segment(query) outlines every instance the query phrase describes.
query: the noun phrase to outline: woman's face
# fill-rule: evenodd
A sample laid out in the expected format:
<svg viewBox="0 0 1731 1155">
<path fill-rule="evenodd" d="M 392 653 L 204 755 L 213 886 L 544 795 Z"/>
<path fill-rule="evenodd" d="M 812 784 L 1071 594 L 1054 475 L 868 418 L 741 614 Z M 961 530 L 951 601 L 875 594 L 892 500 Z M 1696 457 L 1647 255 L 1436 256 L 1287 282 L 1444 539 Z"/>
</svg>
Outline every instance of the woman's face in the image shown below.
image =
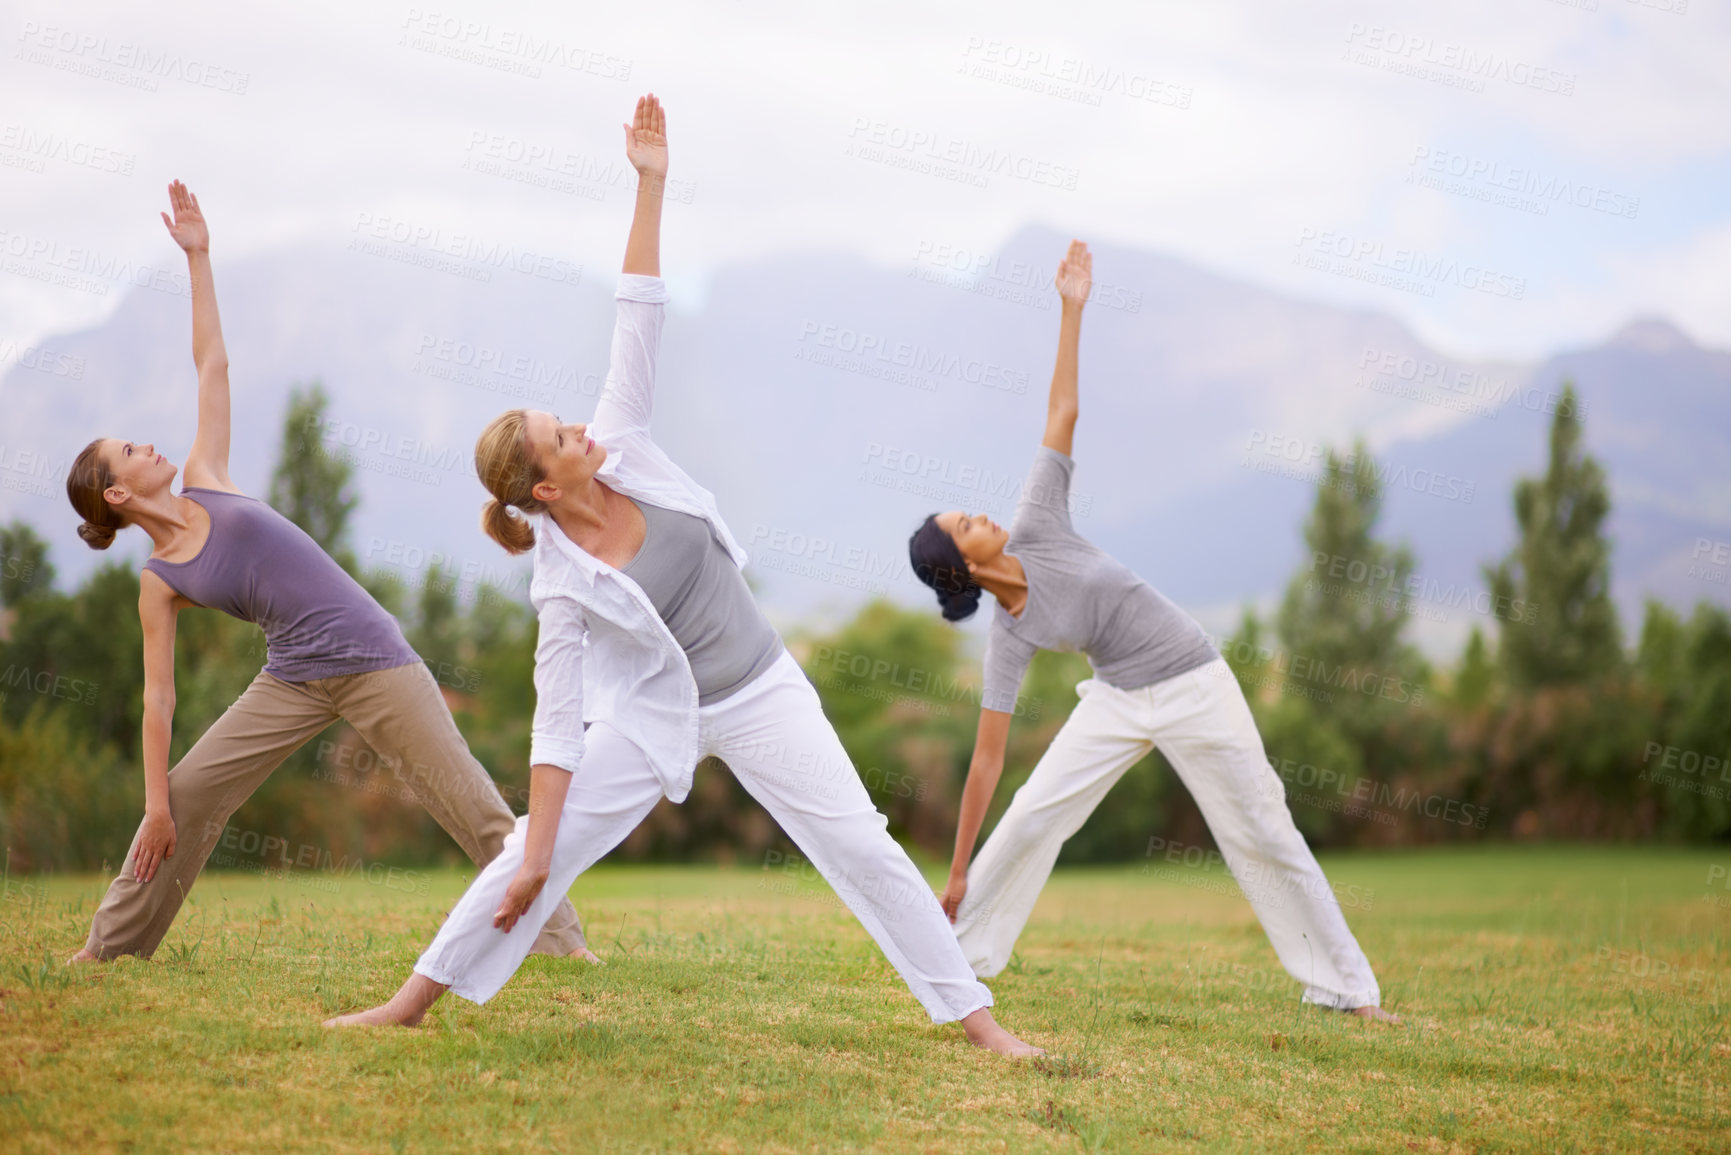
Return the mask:
<svg viewBox="0 0 1731 1155">
<path fill-rule="evenodd" d="M 526 415 L 525 433 L 530 453 L 544 474 L 544 480 L 535 486 L 535 495 L 545 501 L 556 502 L 562 492 L 578 489 L 594 477 L 608 455 L 605 448 L 591 438 L 584 423 L 568 424 L 561 422 L 555 415 L 542 411 L 531 411 Z M 543 493 L 541 487 L 550 485 L 555 492 Z"/>
<path fill-rule="evenodd" d="M 153 444 L 110 438 L 105 440 L 99 453 L 112 474 L 113 482 L 103 496 L 112 504 L 121 505 L 132 496 L 147 497 L 167 491 L 177 473 L 177 467 L 155 451 Z"/>
<path fill-rule="evenodd" d="M 968 563 L 971 571 L 987 564 L 1002 554 L 1009 536 L 1008 532 L 984 514 L 970 515 L 958 510 L 939 514 L 936 519 L 938 526 L 949 534 Z"/>
</svg>

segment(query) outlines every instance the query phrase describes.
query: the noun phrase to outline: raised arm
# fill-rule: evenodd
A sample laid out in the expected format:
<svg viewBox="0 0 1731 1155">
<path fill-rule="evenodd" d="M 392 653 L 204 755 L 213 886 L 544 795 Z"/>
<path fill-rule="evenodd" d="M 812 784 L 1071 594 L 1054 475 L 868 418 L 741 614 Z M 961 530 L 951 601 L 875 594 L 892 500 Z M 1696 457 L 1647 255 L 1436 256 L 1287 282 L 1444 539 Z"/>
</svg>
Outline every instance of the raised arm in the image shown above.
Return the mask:
<svg viewBox="0 0 1731 1155">
<path fill-rule="evenodd" d="M 657 98 L 652 93 L 638 99 L 633 123 L 625 126 L 627 157 L 639 176 L 632 226 L 628 238 L 622 272 L 659 277 L 659 234 L 668 164 L 667 142 L 664 112 Z"/>
<path fill-rule="evenodd" d="M 941 900 L 944 911 L 953 924 L 967 888 L 967 872 L 983 821 L 1001 776 L 1012 714 L 981 708 L 975 745 L 962 795 L 955 846 L 947 884 Z"/>
<path fill-rule="evenodd" d="M 173 855 L 177 839 L 169 802 L 168 775 L 172 718 L 175 710 L 174 651 L 178 597 L 163 580 L 147 569 L 141 577 L 139 607 L 143 636 L 145 674 L 142 749 L 145 783 L 145 816 L 134 854 L 134 877 L 148 883 L 164 859 Z"/>
<path fill-rule="evenodd" d="M 161 216 L 171 236 L 187 255 L 193 312 L 193 354 L 199 382 L 198 426 L 186 463 L 183 484 L 233 490 L 228 471 L 231 427 L 228 363 L 211 273 L 208 228 L 195 196 L 178 179 L 169 186 L 173 219 L 165 212 Z"/>
<path fill-rule="evenodd" d="M 652 93 L 639 99 L 633 124 L 625 125 L 627 156 L 639 175 L 635 208 L 617 292 L 616 321 L 606 382 L 591 422 L 609 433 L 649 430 L 654 406 L 655 369 L 667 290 L 659 278 L 659 233 L 667 164 L 667 149 L 664 112 Z"/>
<path fill-rule="evenodd" d="M 1082 242 L 1073 239 L 1054 279 L 1062 301 L 1059 342 L 1055 368 L 1049 395 L 1047 423 L 1042 445 L 1068 456 L 1072 453 L 1073 435 L 1078 413 L 1079 344 L 1082 310 L 1091 289 L 1091 254 Z"/>
</svg>

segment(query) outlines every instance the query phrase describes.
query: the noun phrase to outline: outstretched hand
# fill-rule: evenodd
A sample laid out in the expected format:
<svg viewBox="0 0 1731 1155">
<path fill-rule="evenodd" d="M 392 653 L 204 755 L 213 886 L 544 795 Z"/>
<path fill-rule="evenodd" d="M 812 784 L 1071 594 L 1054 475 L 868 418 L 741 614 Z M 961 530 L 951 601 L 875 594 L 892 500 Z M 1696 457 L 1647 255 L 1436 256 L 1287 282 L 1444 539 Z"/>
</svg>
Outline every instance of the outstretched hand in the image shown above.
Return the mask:
<svg viewBox="0 0 1731 1155">
<path fill-rule="evenodd" d="M 195 196 L 177 178 L 168 188 L 174 215 L 172 221 L 167 213 L 162 213 L 162 219 L 175 243 L 188 253 L 208 251 L 209 237 L 208 228 Z"/>
<path fill-rule="evenodd" d="M 1055 284 L 1065 302 L 1080 306 L 1086 303 L 1092 288 L 1092 258 L 1086 244 L 1078 240 L 1072 240 L 1065 257 L 1060 263 L 1055 278 Z"/>
<path fill-rule="evenodd" d="M 652 93 L 641 97 L 637 103 L 633 123 L 624 125 L 627 158 L 639 174 L 645 176 L 666 177 L 668 162 L 665 115 L 657 97 Z"/>
</svg>

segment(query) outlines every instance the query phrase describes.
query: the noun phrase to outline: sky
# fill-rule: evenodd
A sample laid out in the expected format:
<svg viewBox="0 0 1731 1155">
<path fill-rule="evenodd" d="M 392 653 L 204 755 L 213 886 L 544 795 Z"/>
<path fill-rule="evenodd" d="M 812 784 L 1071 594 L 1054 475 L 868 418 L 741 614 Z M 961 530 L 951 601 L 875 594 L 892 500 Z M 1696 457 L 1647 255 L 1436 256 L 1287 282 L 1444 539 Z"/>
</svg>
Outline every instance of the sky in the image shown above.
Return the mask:
<svg viewBox="0 0 1731 1155">
<path fill-rule="evenodd" d="M 211 219 L 218 262 L 336 236 L 411 236 L 430 249 L 502 244 L 600 271 L 617 262 L 622 123 L 640 92 L 655 91 L 667 107 L 675 196 L 665 223 L 666 272 L 682 299 L 700 300 L 711 272 L 725 264 L 821 250 L 903 267 L 918 254 L 968 267 L 1026 223 L 1165 253 L 1284 293 L 1393 313 L 1433 346 L 1461 357 L 1529 359 L 1598 341 L 1634 317 L 1663 315 L 1705 344 L 1731 347 L 1731 14 L 1699 0 L 1484 0 L 1338 3 L 914 4 L 663 3 L 652 6 L 534 3 L 179 3 L 162 6 L 59 0 L 0 7 L 0 360 L 44 337 L 97 324 L 118 302 L 127 281 L 185 269 L 157 217 L 170 178 L 188 181 Z"/>
</svg>

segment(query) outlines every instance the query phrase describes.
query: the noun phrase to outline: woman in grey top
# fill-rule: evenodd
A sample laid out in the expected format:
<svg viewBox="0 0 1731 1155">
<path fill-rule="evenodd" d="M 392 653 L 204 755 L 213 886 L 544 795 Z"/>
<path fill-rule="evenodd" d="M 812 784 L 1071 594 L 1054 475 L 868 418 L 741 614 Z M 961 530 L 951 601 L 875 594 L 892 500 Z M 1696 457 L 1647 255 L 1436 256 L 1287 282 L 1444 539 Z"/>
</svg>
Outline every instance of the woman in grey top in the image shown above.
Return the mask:
<svg viewBox="0 0 1731 1155">
<path fill-rule="evenodd" d="M 416 796 L 478 866 L 498 856 L 515 821 L 497 788 L 466 747 L 431 673 L 407 643 L 396 621 L 305 532 L 264 502 L 241 493 L 229 476 L 230 410 L 228 363 L 211 275 L 208 228 L 195 197 L 177 180 L 169 188 L 174 217 L 162 220 L 189 260 L 193 348 L 199 383 L 198 420 L 179 494 L 171 490 L 178 469 L 148 443 L 101 437 L 81 450 L 68 474 L 67 490 L 87 545 L 105 550 L 123 527 L 139 526 L 153 541 L 139 584 L 145 672 L 142 748 L 146 816 L 94 919 L 86 944 L 72 961 L 106 960 L 122 954 L 151 955 L 165 935 L 235 810 L 291 753 L 339 718 L 346 720 L 412 787 Z M 170 770 L 169 753 L 174 704 L 174 642 L 179 612 L 212 607 L 264 629 L 268 662 L 242 695 Z M 552 912 L 534 948 L 542 953 L 589 955 L 576 914 L 567 901 Z M 266 867 L 284 870 L 305 864 L 280 832 L 251 831 Z"/>
<path fill-rule="evenodd" d="M 707 754 L 720 758 L 838 893 L 936 1023 L 959 1022 L 971 1043 L 1011 1057 L 1040 1053 L 995 1023 L 991 993 L 969 968 L 933 891 L 887 829 L 809 682 L 757 606 L 740 570 L 747 558 L 720 516 L 713 497 L 678 467 L 652 437 L 659 338 L 669 294 L 659 272 L 659 225 L 668 162 L 665 112 L 651 93 L 639 101 L 624 143 L 640 181 L 619 283 L 608 379 L 590 422 L 566 422 L 545 411 L 509 410 L 490 423 L 476 443 L 477 474 L 492 496 L 483 509 L 483 527 L 509 553 L 533 552 L 531 597 L 538 614 L 530 814 L 496 860 L 475 879 L 394 997 L 378 1007 L 329 1020 L 332 1027 L 415 1024 L 446 991 L 483 1004 L 513 976 L 527 952 L 527 935 L 514 926 L 538 927 L 580 874 L 630 834 L 663 797 L 680 803 L 689 793 L 696 763 Z"/>
<path fill-rule="evenodd" d="M 1286 970 L 1305 985 L 1305 1000 L 1384 1021 L 1376 979 L 1342 915 L 1337 898 L 1293 823 L 1238 682 L 1198 624 L 1136 575 L 1075 532 L 1069 514 L 1072 436 L 1078 413 L 1078 352 L 1082 309 L 1091 288 L 1091 255 L 1081 242 L 1072 242 L 1055 278 L 1062 301 L 1059 345 L 1044 434 L 1009 532 L 986 516 L 953 511 L 930 516 L 909 541 L 915 575 L 936 591 L 947 621 L 970 617 L 984 592 L 996 599 L 985 657 L 978 733 L 961 804 L 954 858 L 942 902 L 975 973 L 988 978 L 1004 968 L 1065 840 L 1075 833 L 1121 775 L 1157 745 L 1196 799 L 1227 864 L 1252 904 Z M 1080 701 L 970 866 L 978 833 L 1001 773 L 1019 685 L 1034 654 L 1041 649 L 1086 653 L 1096 675 L 1078 686 Z"/>
</svg>

